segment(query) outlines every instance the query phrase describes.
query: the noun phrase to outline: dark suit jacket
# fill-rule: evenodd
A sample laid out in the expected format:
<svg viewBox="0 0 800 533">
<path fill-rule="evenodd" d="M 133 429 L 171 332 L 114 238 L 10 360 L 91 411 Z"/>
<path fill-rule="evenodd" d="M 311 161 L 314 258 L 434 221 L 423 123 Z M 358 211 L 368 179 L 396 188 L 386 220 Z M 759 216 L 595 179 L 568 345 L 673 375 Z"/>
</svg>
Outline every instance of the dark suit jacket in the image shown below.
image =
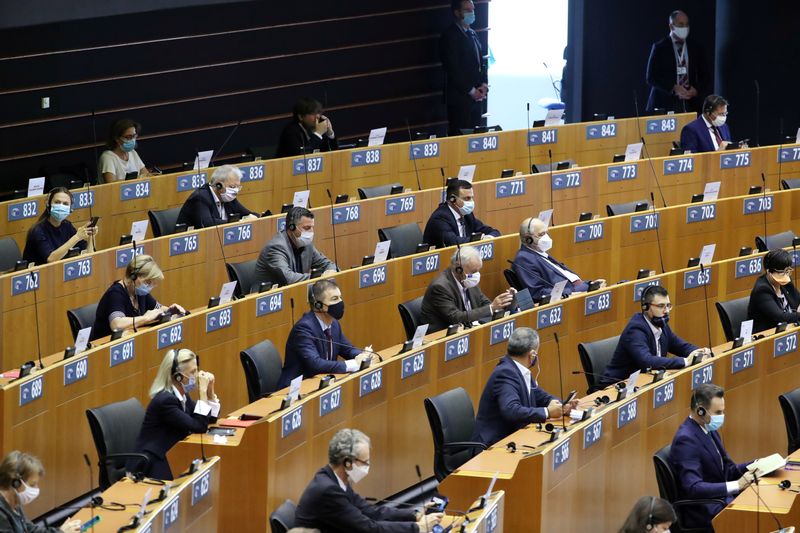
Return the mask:
<svg viewBox="0 0 800 533">
<path fill-rule="evenodd" d="M 712 137 L 712 133 L 708 128 L 702 116 L 685 125 L 681 132 L 681 138 L 680 142 L 682 150 L 688 150 L 693 153 L 710 152 L 715 151 Z M 726 124 L 718 128 L 723 141 L 731 141 L 730 127 Z"/>
<path fill-rule="evenodd" d="M 753 332 L 758 332 L 773 328 L 780 322 L 795 323 L 800 320 L 800 314 L 796 311 L 800 303 L 800 295 L 792 282 L 780 288 L 793 312 L 783 312 L 776 293 L 764 274 L 757 278 L 751 293 L 748 308 L 748 319 L 754 319 Z"/>
<path fill-rule="evenodd" d="M 440 51 L 442 63 L 445 73 L 445 97 L 447 105 L 470 105 L 473 101 L 469 94 L 471 89 L 488 82 L 486 63 L 483 58 L 485 52 L 480 44 L 479 60 L 472 37 L 460 29 L 455 21 L 442 34 L 440 40 Z"/>
<path fill-rule="evenodd" d="M 461 288 L 454 278 L 451 269 L 447 267 L 429 284 L 422 301 L 420 322 L 429 324 L 428 332 L 438 331 L 446 328 L 452 324 L 459 324 L 470 325 L 474 321 L 491 318 L 490 305 L 491 301 L 481 292 L 479 286 L 467 290 L 472 309 L 466 312 L 461 293 Z"/>
<path fill-rule="evenodd" d="M 351 342 L 345 337 L 337 320 L 332 321 L 331 329 L 333 360 L 326 359 L 327 353 L 325 335 L 314 313 L 310 311 L 304 314 L 295 324 L 291 331 L 286 343 L 284 366 L 278 383 L 279 389 L 288 386 L 293 378 L 301 375 L 305 378 L 309 378 L 319 374 L 337 374 L 346 372 L 346 364 L 342 361 L 338 361 L 337 358 L 352 359 L 363 350 L 352 346 Z"/>
<path fill-rule="evenodd" d="M 535 385 L 531 375 L 531 390 L 528 390 L 521 372 L 512 359 L 506 355 L 498 363 L 487 382 L 481 396 L 474 430 L 471 440 L 489 445 L 493 444 L 530 423 L 543 422 L 548 418 L 547 405 L 555 398 Z"/>
<path fill-rule="evenodd" d="M 331 467 L 326 465 L 318 471 L 301 496 L 295 512 L 295 527 L 317 528 L 323 533 L 417 533 L 419 529 L 415 522 L 414 510 L 410 509 L 398 509 L 370 504 L 348 486 L 346 491 L 342 490 Z"/>
<path fill-rule="evenodd" d="M 276 283 L 281 286 L 292 284 L 309 279 L 311 269 L 317 269 L 327 270 L 336 268 L 335 264 L 311 244 L 302 248 L 300 255 L 300 269 L 302 273 L 296 271 L 297 264 L 294 249 L 285 230 L 276 234 L 261 251 L 256 263 L 254 283 L 267 282 L 270 286 Z"/>
<path fill-rule="evenodd" d="M 480 232 L 486 235 L 501 236 L 499 231 L 483 223 L 472 214 L 464 216 L 465 236 L 459 237 L 458 225 L 447 203 L 442 203 L 432 214 L 426 224 L 423 237 L 423 242 L 441 248 L 469 242 L 472 233 Z"/>
<path fill-rule="evenodd" d="M 210 188 L 210 184 L 207 183 L 194 191 L 186 200 L 179 213 L 177 221 L 178 224 L 184 223 L 197 229 L 227 223 L 219 217 L 218 210 Z M 245 216 L 252 214 L 257 215 L 246 208 L 236 199 L 230 202 L 221 202 L 227 215 L 238 214 Z"/>
<path fill-rule="evenodd" d="M 325 152 L 334 150 L 339 147 L 336 138 L 330 138 L 324 135 L 320 138 L 312 132 L 308 132 L 301 123 L 293 119 L 292 121 L 286 124 L 281 133 L 276 152 L 276 157 L 288 157 L 292 156 L 303 155 L 304 149 L 307 156 L 313 154 L 315 150 Z"/>
<path fill-rule="evenodd" d="M 152 398 L 147 408 L 140 432 L 133 450 L 138 453 L 146 453 L 151 457 L 151 463 L 149 469 L 144 472 L 148 477 L 159 479 L 172 480 L 173 476 L 166 457 L 167 452 L 178 442 L 184 439 L 191 433 L 206 433 L 209 424 L 216 421 L 215 417 L 202 415 L 194 413 L 196 402 L 187 395 L 184 409 L 179 399 L 170 391 L 163 390 Z M 129 463 L 129 470 L 137 470 L 133 464 Z"/>
<path fill-rule="evenodd" d="M 549 294 L 556 283 L 568 279 L 553 267 L 551 261 L 566 271 L 574 272 L 556 259 L 548 255 L 550 261 L 526 246 L 521 246 L 514 260 L 513 270 L 523 285 L 528 288 L 531 295 L 535 299 Z M 563 295 L 567 296 L 575 291 L 579 292 L 588 290 L 588 283 L 581 281 L 576 284 L 568 282 L 564 288 Z"/>
<path fill-rule="evenodd" d="M 657 356 L 655 337 L 643 313 L 636 313 L 630 320 L 620 337 L 619 343 L 611 360 L 605 370 L 601 385 L 606 385 L 622 380 L 627 379 L 629 375 L 637 370 L 654 369 L 666 369 L 683 368 L 685 364 L 684 360 L 676 358 L 670 358 L 665 355 L 669 353 L 685 358 L 697 347 L 685 341 L 675 334 L 668 325 L 664 326 L 660 337 L 661 357 Z"/>
<path fill-rule="evenodd" d="M 650 87 L 650 92 L 646 108 L 649 112 L 655 108 L 665 108 L 669 110 L 684 111 L 684 101 L 673 94 L 673 88 L 677 80 L 677 65 L 670 35 L 653 44 L 648 61 L 646 75 L 647 82 Z M 687 111 L 699 112 L 703 101 L 709 90 L 710 79 L 703 51 L 693 40 L 687 39 L 686 44 L 687 48 L 689 68 L 688 75 L 689 84 L 697 90 L 698 95 L 685 103 Z"/>
<path fill-rule="evenodd" d="M 672 442 L 669 458 L 676 476 L 679 499 L 720 499 L 729 504 L 736 495 L 728 495 L 726 482 L 738 480 L 744 473 L 749 463 L 736 464 L 729 457 L 717 432 L 713 430 L 707 434 L 694 420 L 687 418 L 680 426 Z M 713 517 L 725 507 L 720 504 L 701 505 L 681 507 L 681 527 L 710 527 Z"/>
</svg>

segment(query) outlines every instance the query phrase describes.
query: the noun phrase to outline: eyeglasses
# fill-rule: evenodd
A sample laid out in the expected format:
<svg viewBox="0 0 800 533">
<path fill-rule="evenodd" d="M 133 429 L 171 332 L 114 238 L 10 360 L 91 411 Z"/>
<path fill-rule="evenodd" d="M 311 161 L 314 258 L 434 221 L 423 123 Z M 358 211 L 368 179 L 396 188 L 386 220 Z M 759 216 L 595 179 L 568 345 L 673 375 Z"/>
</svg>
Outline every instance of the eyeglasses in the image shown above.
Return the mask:
<svg viewBox="0 0 800 533">
<path fill-rule="evenodd" d="M 650 304 L 651 306 L 661 310 L 671 310 L 673 306 L 673 304 L 669 303 L 663 303 L 659 304 Z"/>
<path fill-rule="evenodd" d="M 769 272 L 773 274 L 781 274 L 789 276 L 791 276 L 794 271 L 795 270 L 791 267 L 790 267 L 783 270 L 778 270 L 770 269 Z"/>
<path fill-rule="evenodd" d="M 370 467 L 370 461 L 364 461 L 357 458 L 354 458 L 354 461 L 362 464 L 368 467 Z"/>
</svg>

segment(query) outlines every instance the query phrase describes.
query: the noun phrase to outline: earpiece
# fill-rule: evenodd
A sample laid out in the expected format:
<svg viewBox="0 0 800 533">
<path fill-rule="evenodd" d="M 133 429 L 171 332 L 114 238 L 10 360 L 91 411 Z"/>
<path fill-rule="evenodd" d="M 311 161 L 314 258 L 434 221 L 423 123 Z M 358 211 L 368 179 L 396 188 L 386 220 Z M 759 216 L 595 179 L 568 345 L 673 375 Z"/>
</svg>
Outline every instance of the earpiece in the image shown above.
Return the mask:
<svg viewBox="0 0 800 533">
<path fill-rule="evenodd" d="M 182 349 L 175 350 L 171 350 L 173 359 L 172 358 L 171 377 L 180 383 L 183 381 L 183 375 L 180 373 L 178 368 L 179 364 L 178 360 Z M 200 362 L 198 355 L 195 355 L 195 360 L 199 369 Z"/>
<path fill-rule="evenodd" d="M 225 187 L 224 186 L 222 183 L 218 182 L 214 184 L 214 186 L 217 190 L 221 190 Z"/>
<path fill-rule="evenodd" d="M 651 496 L 651 500 L 650 505 L 647 521 L 645 529 L 649 531 L 653 529 L 653 514 L 655 501 L 655 497 Z"/>
<path fill-rule="evenodd" d="M 702 418 L 703 417 L 706 415 L 706 411 L 704 407 L 701 406 L 697 408 L 696 412 L 698 416 Z"/>
<path fill-rule="evenodd" d="M 22 479 L 20 477 L 13 479 L 11 482 L 11 486 L 15 489 L 17 489 L 21 487 L 22 483 Z"/>
<path fill-rule="evenodd" d="M 463 269 L 461 261 L 460 252 L 460 246 L 458 246 L 457 251 L 457 256 L 456 258 L 457 264 L 454 269 L 454 270 L 457 274 L 462 275 L 463 273 Z"/>
<path fill-rule="evenodd" d="M 643 312 L 648 310 L 651 304 L 647 300 L 648 295 L 654 285 L 649 285 L 642 290 L 640 304 L 641 302 L 641 308 Z"/>
<path fill-rule="evenodd" d="M 531 234 L 531 225 L 533 218 L 530 218 L 528 223 L 526 232 L 528 236 L 524 239 L 525 243 L 530 246 L 531 245 L 532 245 L 534 240 Z"/>
<path fill-rule="evenodd" d="M 610 399 L 608 395 L 605 395 L 595 398 L 594 402 L 597 407 L 610 403 Z"/>
</svg>

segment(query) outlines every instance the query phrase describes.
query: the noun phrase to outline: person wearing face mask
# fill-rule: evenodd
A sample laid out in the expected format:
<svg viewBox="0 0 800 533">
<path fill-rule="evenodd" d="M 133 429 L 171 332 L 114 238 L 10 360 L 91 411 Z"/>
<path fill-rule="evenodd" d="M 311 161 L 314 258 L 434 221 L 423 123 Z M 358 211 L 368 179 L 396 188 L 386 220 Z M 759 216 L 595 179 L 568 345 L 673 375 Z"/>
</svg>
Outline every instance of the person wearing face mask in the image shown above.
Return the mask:
<svg viewBox="0 0 800 533">
<path fill-rule="evenodd" d="M 652 496 L 642 496 L 634 506 L 622 527 L 619 529 L 618 533 L 670 533 L 670 528 L 672 524 L 677 522 L 677 517 L 672 506 L 667 500 Z"/>
<path fill-rule="evenodd" d="M 647 65 L 646 78 L 650 91 L 646 109 L 652 111 L 657 108 L 679 112 L 700 111 L 700 104 L 710 85 L 713 73 L 709 72 L 704 52 L 694 40 L 688 39 L 690 31 L 688 15 L 679 10 L 671 13 L 669 17 L 670 34 L 652 45 Z"/>
<path fill-rule="evenodd" d="M 295 527 L 317 528 L 323 533 L 429 533 L 441 521 L 443 513 L 424 514 L 411 508 L 399 508 L 371 504 L 354 491 L 354 486 L 368 475 L 370 467 L 370 439 L 361 431 L 354 429 L 340 429 L 331 439 L 328 449 L 329 463 L 317 472 L 301 496 L 295 512 Z"/>
<path fill-rule="evenodd" d="M 257 214 L 252 212 L 239 202 L 237 198 L 241 191 L 242 172 L 239 168 L 231 165 L 224 165 L 215 169 L 211 176 L 209 183 L 203 185 L 197 189 L 187 198 L 178 215 L 177 224 L 185 223 L 189 227 L 193 227 L 197 229 L 227 223 L 230 216 L 236 214 L 240 215 L 242 220 L 252 220 L 257 218 Z"/>
<path fill-rule="evenodd" d="M 166 455 L 174 445 L 192 433 L 206 433 L 209 424 L 216 422 L 220 408 L 220 401 L 214 389 L 215 377 L 212 373 L 199 370 L 199 358 L 191 349 L 170 349 L 164 356 L 149 391 L 150 401 L 138 436 L 132 452 L 146 455 L 150 461 L 145 464 L 135 458 L 127 462 L 127 471 L 140 472 L 151 478 L 171 481 L 173 477 Z M 196 389 L 198 401 L 193 400 L 189 394 Z"/>
<path fill-rule="evenodd" d="M 501 358 L 487 381 L 481 396 L 471 441 L 491 446 L 500 440 L 531 423 L 540 423 L 550 419 L 560 419 L 570 413 L 578 404 L 578 400 L 574 399 L 565 404 L 539 387 L 537 381 L 540 370 L 538 350 L 540 342 L 538 333 L 533 328 L 521 327 L 515 329 L 508 340 L 506 356 Z M 536 374 L 532 375 L 531 367 L 536 367 Z"/>
<path fill-rule="evenodd" d="M 36 525 L 26 518 L 23 508 L 35 500 L 39 495 L 40 491 L 39 486 L 40 480 L 44 475 L 44 467 L 39 459 L 26 453 L 18 451 L 12 451 L 5 456 L 0 464 L 0 528 L 0 532 L 7 533 L 80 533 L 81 521 L 68 519 L 60 528 Z"/>
<path fill-rule="evenodd" d="M 748 318 L 753 320 L 753 333 L 775 328 L 779 322 L 796 323 L 800 320 L 800 314 L 797 309 L 800 304 L 800 294 L 792 281 L 793 270 L 791 253 L 782 249 L 775 249 L 770 251 L 763 257 L 763 265 L 765 273 L 757 279 L 751 292 L 748 307 Z"/>
<path fill-rule="evenodd" d="M 475 247 L 466 246 L 458 248 L 451 258 L 450 267 L 445 269 L 429 284 L 423 297 L 421 308 L 420 323 L 429 325 L 428 332 L 435 332 L 456 324 L 462 324 L 469 327 L 476 323 L 489 321 L 495 312 L 514 308 L 513 304 L 516 291 L 511 288 L 499 294 L 491 301 L 483 294 L 479 287 L 481 270 L 483 263 L 479 252 Z"/>
<path fill-rule="evenodd" d="M 163 273 L 151 256 L 139 254 L 127 265 L 124 278 L 113 283 L 106 291 L 98 303 L 91 339 L 98 339 L 109 335 L 115 330 L 127 330 L 151 324 L 159 320 L 164 311 L 186 314 L 186 309 L 175 303 L 169 306 L 162 306 L 150 293 L 164 278 Z"/>
<path fill-rule="evenodd" d="M 484 239 L 500 236 L 500 232 L 494 228 L 485 224 L 474 215 L 475 199 L 472 183 L 468 181 L 456 179 L 452 179 L 448 181 L 446 192 L 446 202 L 439 205 L 429 218 L 424 229 L 423 242 L 440 248 L 469 242 L 473 233 L 482 233 Z"/>
<path fill-rule="evenodd" d="M 309 210 L 303 207 L 293 207 L 287 212 L 285 230 L 277 233 L 261 251 L 256 263 L 254 284 L 265 282 L 270 286 L 277 283 L 280 287 L 309 279 L 313 270 L 323 272 L 323 276 L 337 272 L 337 266 L 313 245 L 315 221 L 314 214 Z M 246 293 L 249 288 L 242 288 Z"/>
<path fill-rule="evenodd" d="M 56 187 L 49 192 L 45 209 L 37 221 L 28 231 L 22 258 L 30 263 L 39 265 L 60 260 L 74 247 L 91 253 L 95 251 L 94 238 L 98 231 L 98 227 L 89 227 L 88 223 L 77 230 L 67 219 L 71 212 L 72 196 L 69 190 L 63 187 Z"/>
<path fill-rule="evenodd" d="M 702 113 L 698 118 L 684 126 L 682 130 L 680 143 L 682 149 L 695 153 L 725 150 L 731 142 L 731 135 L 730 130 L 726 122 L 728 114 L 728 102 L 723 97 L 716 95 L 710 95 L 704 100 Z"/>
<path fill-rule="evenodd" d="M 562 295 L 568 296 L 575 292 L 584 292 L 588 290 L 588 283 L 583 280 L 565 265 L 548 254 L 554 243 L 548 233 L 548 226 L 541 220 L 537 218 L 528 218 L 522 221 L 519 232 L 521 245 L 514 259 L 512 269 L 521 283 L 528 288 L 532 298 L 537 299 L 549 295 L 556 283 L 567 280 Z M 599 279 L 602 289 L 606 283 L 604 279 Z"/>
<path fill-rule="evenodd" d="M 631 318 L 621 335 L 616 349 L 600 381 L 600 386 L 606 386 L 627 379 L 634 371 L 641 370 L 679 369 L 691 365 L 695 356 L 699 356 L 703 359 L 711 355 L 710 348 L 699 348 L 687 342 L 674 333 L 668 325 L 672 306 L 667 289 L 658 285 L 645 287 L 641 296 L 641 313 L 637 313 Z M 678 357 L 667 357 L 670 352 Z"/>
<path fill-rule="evenodd" d="M 98 175 L 107 183 L 115 181 L 124 180 L 129 176 L 133 178 L 138 177 L 146 177 L 151 175 L 135 149 L 137 145 L 137 140 L 141 130 L 141 125 L 131 119 L 121 119 L 116 121 L 111 125 L 106 143 L 106 150 L 101 154 L 98 164 Z"/>
<path fill-rule="evenodd" d="M 726 503 L 688 505 L 679 508 L 679 521 L 682 528 L 711 528 L 713 518 L 717 514 L 753 481 L 754 474 L 746 471 L 749 463 L 736 464 L 729 458 L 718 432 L 725 420 L 725 401 L 723 388 L 713 384 L 700 384 L 692 394 L 690 402 L 690 415 L 679 427 L 672 441 L 669 459 L 675 473 L 678 492 L 677 498 L 681 500 L 720 499 Z"/>
<path fill-rule="evenodd" d="M 447 110 L 449 135 L 461 135 L 461 129 L 471 129 L 485 124 L 485 120 L 482 116 L 486 99 L 489 91 L 485 48 L 477 34 L 470 26 L 475 22 L 475 7 L 472 0 L 453 0 L 450 7 L 455 20 L 442 34 L 440 40 L 440 50 L 442 65 L 445 75 L 445 89 L 444 94 Z"/>
<path fill-rule="evenodd" d="M 336 150 L 338 145 L 330 119 L 322 113 L 322 104 L 314 99 L 306 97 L 299 100 L 294 104 L 292 120 L 282 129 L 276 152 L 276 157 L 290 157 L 304 154 L 308 155 L 318 152 L 326 152 Z"/>
<path fill-rule="evenodd" d="M 309 299 L 311 310 L 303 315 L 294 325 L 286 342 L 284 365 L 279 379 L 278 388 L 287 387 L 293 379 L 301 375 L 306 379 L 321 374 L 340 374 L 358 371 L 365 358 L 378 363 L 378 356 L 373 354 L 371 346 L 367 346 L 363 351 L 353 346 L 343 333 L 339 321 L 344 316 L 345 306 L 340 289 L 333 279 L 321 279 L 312 285 Z M 338 361 L 339 356 L 345 361 Z"/>
</svg>

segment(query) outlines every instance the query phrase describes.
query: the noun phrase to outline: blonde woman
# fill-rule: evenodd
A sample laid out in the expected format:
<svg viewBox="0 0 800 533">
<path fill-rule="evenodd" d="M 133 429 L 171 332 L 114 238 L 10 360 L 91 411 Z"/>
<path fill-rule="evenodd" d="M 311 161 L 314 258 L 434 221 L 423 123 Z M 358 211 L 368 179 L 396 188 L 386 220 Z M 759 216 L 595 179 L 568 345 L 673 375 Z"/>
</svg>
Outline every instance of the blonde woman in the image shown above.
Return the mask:
<svg viewBox="0 0 800 533">
<path fill-rule="evenodd" d="M 134 448 L 134 452 L 143 453 L 150 458 L 149 466 L 141 471 L 148 477 L 167 480 L 174 479 L 165 455 L 176 443 L 185 438 L 191 433 L 206 433 L 208 425 L 216 421 L 220 408 L 220 403 L 214 389 L 215 379 L 213 374 L 199 370 L 199 359 L 195 353 L 188 349 L 168 350 L 164 357 L 149 392 L 151 400 L 147 408 L 144 420 Z M 194 389 L 199 398 L 196 402 L 188 395 Z M 143 469 L 132 468 L 129 462 L 129 470 L 139 471 Z"/>
</svg>

